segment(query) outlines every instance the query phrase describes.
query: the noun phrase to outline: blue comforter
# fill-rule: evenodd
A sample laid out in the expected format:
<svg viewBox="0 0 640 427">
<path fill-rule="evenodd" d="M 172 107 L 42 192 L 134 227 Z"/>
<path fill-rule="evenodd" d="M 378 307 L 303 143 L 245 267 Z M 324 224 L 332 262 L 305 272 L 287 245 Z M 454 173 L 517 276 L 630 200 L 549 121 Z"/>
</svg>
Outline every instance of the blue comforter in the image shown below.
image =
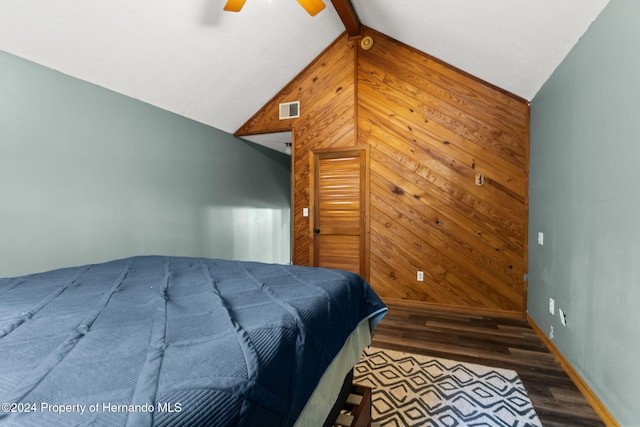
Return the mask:
<svg viewBox="0 0 640 427">
<path fill-rule="evenodd" d="M 326 368 L 359 322 L 386 311 L 381 301 L 359 276 L 344 271 L 209 259 L 148 256 L 132 258 L 0 280 L 0 421 L 0 425 L 157 425 L 266 426 L 293 425 Z"/>
</svg>

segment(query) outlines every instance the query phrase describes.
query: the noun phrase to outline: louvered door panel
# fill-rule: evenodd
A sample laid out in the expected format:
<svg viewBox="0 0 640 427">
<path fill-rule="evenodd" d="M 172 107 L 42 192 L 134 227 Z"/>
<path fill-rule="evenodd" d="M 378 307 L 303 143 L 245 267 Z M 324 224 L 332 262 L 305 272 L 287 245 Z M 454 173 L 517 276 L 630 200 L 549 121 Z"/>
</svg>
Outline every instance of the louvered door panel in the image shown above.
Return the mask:
<svg viewBox="0 0 640 427">
<path fill-rule="evenodd" d="M 318 167 L 318 202 L 319 213 L 317 224 L 323 230 L 341 229 L 343 234 L 359 234 L 361 214 L 360 209 L 360 163 L 358 157 L 335 158 L 321 158 Z"/>
<path fill-rule="evenodd" d="M 331 152 L 315 154 L 314 217 L 314 262 L 316 266 L 349 270 L 364 276 L 364 221 L 365 215 L 364 202 L 365 198 L 364 187 L 364 155 L 359 151 L 348 151 L 346 152 Z"/>
</svg>

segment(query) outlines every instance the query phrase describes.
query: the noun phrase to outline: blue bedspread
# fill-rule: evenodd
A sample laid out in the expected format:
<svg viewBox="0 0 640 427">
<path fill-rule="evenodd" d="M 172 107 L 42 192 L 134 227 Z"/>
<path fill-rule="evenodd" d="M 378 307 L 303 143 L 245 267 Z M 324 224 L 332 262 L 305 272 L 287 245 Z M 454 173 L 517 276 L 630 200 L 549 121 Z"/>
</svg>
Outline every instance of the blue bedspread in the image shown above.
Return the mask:
<svg viewBox="0 0 640 427">
<path fill-rule="evenodd" d="M 209 259 L 147 256 L 132 258 L 0 280 L 0 404 L 0 425 L 151 425 L 272 426 L 293 425 L 325 369 L 361 319 L 382 314 L 387 309 L 362 278 L 352 273 L 325 269 Z"/>
</svg>

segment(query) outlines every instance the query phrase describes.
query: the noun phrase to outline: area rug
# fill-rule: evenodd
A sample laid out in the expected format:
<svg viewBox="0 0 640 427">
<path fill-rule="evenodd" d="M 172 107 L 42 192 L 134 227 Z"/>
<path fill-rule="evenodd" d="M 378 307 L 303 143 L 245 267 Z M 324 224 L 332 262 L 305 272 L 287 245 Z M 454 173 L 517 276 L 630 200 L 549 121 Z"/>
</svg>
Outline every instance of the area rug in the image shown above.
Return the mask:
<svg viewBox="0 0 640 427">
<path fill-rule="evenodd" d="M 370 347 L 365 350 L 360 362 L 354 367 L 354 383 L 372 388 L 372 418 L 375 426 L 447 426 L 508 426 L 513 427 L 542 426 L 520 379 L 515 371 Z"/>
</svg>

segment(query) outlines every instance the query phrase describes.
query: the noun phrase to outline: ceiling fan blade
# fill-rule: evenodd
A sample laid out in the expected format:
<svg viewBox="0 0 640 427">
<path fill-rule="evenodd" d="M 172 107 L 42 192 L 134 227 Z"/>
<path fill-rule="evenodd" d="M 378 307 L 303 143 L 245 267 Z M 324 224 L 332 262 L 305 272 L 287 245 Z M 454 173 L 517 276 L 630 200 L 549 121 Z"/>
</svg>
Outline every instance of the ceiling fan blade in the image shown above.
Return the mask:
<svg viewBox="0 0 640 427">
<path fill-rule="evenodd" d="M 312 16 L 314 16 L 325 8 L 325 3 L 321 0 L 297 0 L 300 5 Z"/>
<path fill-rule="evenodd" d="M 224 7 L 224 11 L 238 12 L 241 10 L 246 1 L 247 0 L 227 0 L 227 2 Z"/>
</svg>

